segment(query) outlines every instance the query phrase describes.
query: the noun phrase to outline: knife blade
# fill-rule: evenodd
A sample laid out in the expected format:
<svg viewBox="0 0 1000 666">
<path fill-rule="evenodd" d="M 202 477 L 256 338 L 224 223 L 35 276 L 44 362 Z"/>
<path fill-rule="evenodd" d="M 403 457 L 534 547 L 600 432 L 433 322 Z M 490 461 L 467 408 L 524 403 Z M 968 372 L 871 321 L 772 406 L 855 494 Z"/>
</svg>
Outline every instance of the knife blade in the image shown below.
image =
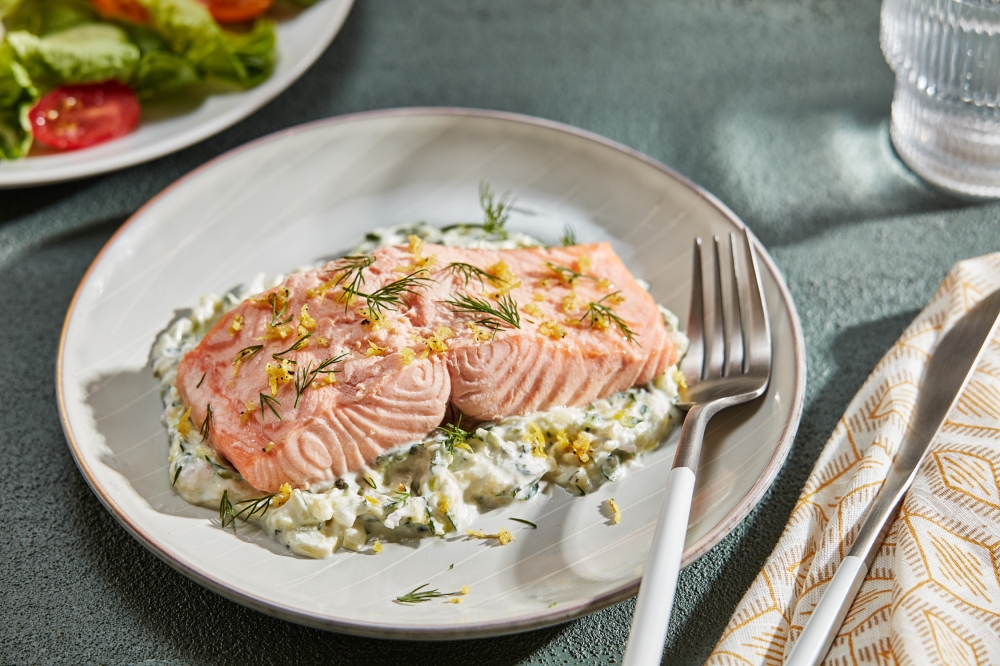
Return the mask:
<svg viewBox="0 0 1000 666">
<path fill-rule="evenodd" d="M 995 331 L 1000 313 L 1000 289 L 990 294 L 959 320 L 937 345 L 926 368 L 909 426 L 884 483 L 872 504 L 848 554 L 841 563 L 786 660 L 786 666 L 816 666 L 824 660 L 903 500 L 931 443 L 960 397 Z"/>
</svg>

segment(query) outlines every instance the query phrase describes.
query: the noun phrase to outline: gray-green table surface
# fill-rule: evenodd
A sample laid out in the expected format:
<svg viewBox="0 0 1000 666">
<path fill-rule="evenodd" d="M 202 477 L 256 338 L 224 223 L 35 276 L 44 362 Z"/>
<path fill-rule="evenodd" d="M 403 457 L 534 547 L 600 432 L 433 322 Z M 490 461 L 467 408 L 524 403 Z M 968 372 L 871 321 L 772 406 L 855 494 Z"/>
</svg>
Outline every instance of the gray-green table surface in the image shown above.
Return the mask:
<svg viewBox="0 0 1000 666">
<path fill-rule="evenodd" d="M 251 611 L 199 587 L 154 557 L 125 532 L 95 498 L 74 464 L 61 431 L 54 392 L 54 366 L 60 328 L 76 284 L 109 236 L 150 197 L 196 166 L 246 141 L 305 121 L 369 109 L 423 105 L 478 107 L 524 113 L 576 125 L 645 152 L 708 188 L 745 220 L 771 252 L 788 281 L 803 323 L 809 376 L 804 413 L 792 452 L 774 486 L 754 512 L 726 539 L 682 574 L 664 663 L 702 664 L 776 540 L 815 458 L 848 402 L 882 354 L 929 298 L 953 262 L 1000 249 L 998 205 L 965 203 L 935 191 L 910 174 L 894 154 L 887 133 L 894 78 L 878 48 L 878 1 L 814 0 L 504 0 L 359 0 L 334 44 L 302 79 L 269 105 L 232 129 L 180 153 L 114 174 L 61 185 L 0 193 L 0 601 L 0 663 L 169 664 L 598 664 L 620 662 L 633 606 L 632 600 L 568 624 L 514 636 L 463 642 L 417 643 L 369 640 L 304 628 Z"/>
</svg>

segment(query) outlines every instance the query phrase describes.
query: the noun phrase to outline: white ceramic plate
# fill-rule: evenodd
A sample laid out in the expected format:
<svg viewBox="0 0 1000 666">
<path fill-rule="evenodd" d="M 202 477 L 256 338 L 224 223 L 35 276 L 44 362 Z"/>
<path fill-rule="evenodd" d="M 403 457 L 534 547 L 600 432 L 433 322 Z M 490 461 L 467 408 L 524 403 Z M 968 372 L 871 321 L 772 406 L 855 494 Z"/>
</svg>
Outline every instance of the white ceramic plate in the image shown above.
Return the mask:
<svg viewBox="0 0 1000 666">
<path fill-rule="evenodd" d="M 143 119 L 136 131 L 122 138 L 90 148 L 70 152 L 33 155 L 21 160 L 0 162 L 0 189 L 12 188 L 71 180 L 108 172 L 138 164 L 181 150 L 228 128 L 263 106 L 295 82 L 324 52 L 344 23 L 354 0 L 321 0 L 293 16 L 283 17 L 277 22 L 277 65 L 271 77 L 253 89 L 236 92 L 207 91 L 202 95 L 177 96 L 170 101 L 143 104 Z"/>
<path fill-rule="evenodd" d="M 146 359 L 153 341 L 178 310 L 196 304 L 203 293 L 221 293 L 261 272 L 278 273 L 356 245 L 370 228 L 420 220 L 441 224 L 480 218 L 476 191 L 481 179 L 517 196 L 519 210 L 508 225 L 554 243 L 569 223 L 582 243 L 608 239 L 636 274 L 648 280 L 656 298 L 686 319 L 692 239 L 741 230 L 744 225 L 714 198 L 656 162 L 607 140 L 561 125 L 513 115 L 462 110 L 408 109 L 330 119 L 268 136 L 222 156 L 181 179 L 136 213 L 107 244 L 82 281 L 67 316 L 58 361 L 57 386 L 64 429 L 77 463 L 99 498 L 136 538 L 179 571 L 238 602 L 293 621 L 360 635 L 429 639 L 468 637 L 514 632 L 561 622 L 602 608 L 636 593 L 678 435 L 650 455 L 644 468 L 586 497 L 572 497 L 560 490 L 484 515 L 478 527 L 490 532 L 504 524 L 517 539 L 505 547 L 461 539 L 425 540 L 417 547 L 388 543 L 380 556 L 342 552 L 322 561 L 295 558 L 254 528 L 241 528 L 238 536 L 219 528 L 217 512 L 187 505 L 170 490 L 166 464 L 167 438 L 160 421 L 161 402 Z M 774 339 L 774 374 L 768 394 L 753 404 L 722 413 L 712 422 L 699 474 L 684 561 L 689 564 L 725 536 L 758 501 L 782 465 L 799 422 L 806 370 L 802 335 L 791 298 L 773 262 L 758 244 Z M 473 592 L 460 604 L 398 605 L 391 600 L 423 583 L 448 591 L 470 584 Z M 613 496 L 624 511 L 621 524 L 613 526 L 602 506 Z M 538 530 L 506 519 L 512 516 L 534 521 Z"/>
</svg>

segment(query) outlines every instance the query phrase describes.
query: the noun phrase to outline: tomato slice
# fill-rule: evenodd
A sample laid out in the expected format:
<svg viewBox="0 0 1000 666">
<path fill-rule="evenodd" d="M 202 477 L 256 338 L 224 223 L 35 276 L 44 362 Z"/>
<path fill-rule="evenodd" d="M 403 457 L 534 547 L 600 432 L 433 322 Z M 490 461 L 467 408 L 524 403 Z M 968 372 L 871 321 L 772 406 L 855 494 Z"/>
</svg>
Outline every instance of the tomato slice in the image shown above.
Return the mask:
<svg viewBox="0 0 1000 666">
<path fill-rule="evenodd" d="M 248 21 L 258 17 L 267 11 L 273 5 L 273 0 L 197 0 L 202 4 L 207 7 L 215 20 L 221 23 L 228 23 Z"/>
<path fill-rule="evenodd" d="M 73 84 L 60 87 L 43 96 L 29 113 L 29 118 L 35 139 L 46 146 L 62 150 L 73 150 L 87 147 L 114 139 L 130 133 L 138 124 L 141 112 L 138 99 L 129 87 L 119 82 L 110 81 L 96 84 Z"/>
<path fill-rule="evenodd" d="M 94 6 L 102 15 L 114 18 L 120 18 L 125 19 L 134 23 L 143 24 L 147 23 L 149 16 L 145 8 L 136 0 L 92 0 Z"/>
</svg>

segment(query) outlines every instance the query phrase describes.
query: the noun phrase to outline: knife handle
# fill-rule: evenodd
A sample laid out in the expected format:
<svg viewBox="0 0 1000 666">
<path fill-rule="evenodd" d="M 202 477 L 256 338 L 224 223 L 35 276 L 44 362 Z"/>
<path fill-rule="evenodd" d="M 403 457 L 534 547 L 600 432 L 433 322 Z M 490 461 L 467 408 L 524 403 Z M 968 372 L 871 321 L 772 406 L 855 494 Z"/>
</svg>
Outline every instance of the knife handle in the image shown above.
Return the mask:
<svg viewBox="0 0 1000 666">
<path fill-rule="evenodd" d="M 847 614 L 868 571 L 868 567 L 862 558 L 849 554 L 841 563 L 786 660 L 786 666 L 817 666 L 822 663 Z"/>
</svg>

